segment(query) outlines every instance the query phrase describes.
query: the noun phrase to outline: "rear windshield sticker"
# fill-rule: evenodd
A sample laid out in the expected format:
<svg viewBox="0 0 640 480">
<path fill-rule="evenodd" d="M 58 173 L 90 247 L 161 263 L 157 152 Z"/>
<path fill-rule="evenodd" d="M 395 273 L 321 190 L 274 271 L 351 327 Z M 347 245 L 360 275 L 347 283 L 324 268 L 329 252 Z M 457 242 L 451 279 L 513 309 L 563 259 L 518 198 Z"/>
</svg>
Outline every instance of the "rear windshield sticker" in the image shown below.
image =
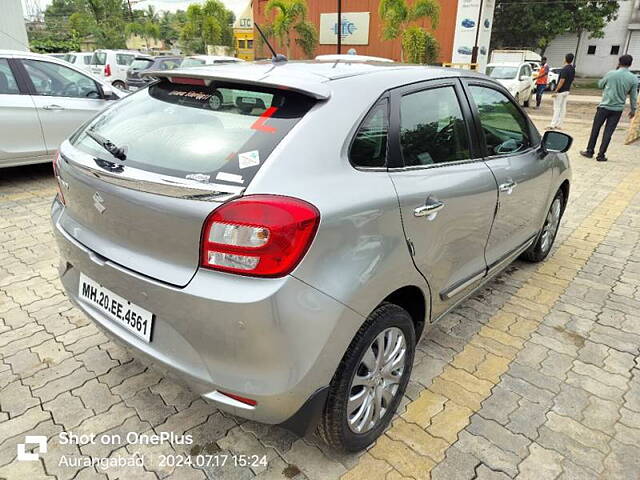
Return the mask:
<svg viewBox="0 0 640 480">
<path fill-rule="evenodd" d="M 249 152 L 239 153 L 238 157 L 239 163 L 239 168 L 242 169 L 250 167 L 259 165 L 260 163 L 259 154 L 259 150 L 254 150 Z"/>
<path fill-rule="evenodd" d="M 210 175 L 203 174 L 199 173 L 195 174 L 189 174 L 184 177 L 187 179 L 192 180 L 203 183 L 208 183 L 210 179 Z"/>
<path fill-rule="evenodd" d="M 267 120 L 274 115 L 278 108 L 273 106 L 268 108 L 265 112 L 263 112 L 257 120 L 252 124 L 250 128 L 256 130 L 261 131 L 267 133 L 276 133 L 277 129 L 271 126 L 266 125 Z"/>
<path fill-rule="evenodd" d="M 220 180 L 225 181 L 237 183 L 244 183 L 243 177 L 240 175 L 232 174 L 224 172 L 219 172 L 216 176 L 216 180 Z"/>
</svg>

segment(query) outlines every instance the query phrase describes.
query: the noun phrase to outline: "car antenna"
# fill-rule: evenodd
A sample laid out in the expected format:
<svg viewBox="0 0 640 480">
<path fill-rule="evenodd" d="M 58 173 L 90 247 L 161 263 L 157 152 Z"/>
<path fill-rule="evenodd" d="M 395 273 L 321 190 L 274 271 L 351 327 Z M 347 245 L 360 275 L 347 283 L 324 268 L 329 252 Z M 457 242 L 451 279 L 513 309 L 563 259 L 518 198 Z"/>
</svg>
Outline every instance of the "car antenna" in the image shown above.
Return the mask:
<svg viewBox="0 0 640 480">
<path fill-rule="evenodd" d="M 272 62 L 276 63 L 287 62 L 287 57 L 281 54 L 277 54 L 260 27 L 257 22 L 254 21 L 254 24 L 262 38 L 265 43 L 270 50 L 272 54 Z"/>
</svg>

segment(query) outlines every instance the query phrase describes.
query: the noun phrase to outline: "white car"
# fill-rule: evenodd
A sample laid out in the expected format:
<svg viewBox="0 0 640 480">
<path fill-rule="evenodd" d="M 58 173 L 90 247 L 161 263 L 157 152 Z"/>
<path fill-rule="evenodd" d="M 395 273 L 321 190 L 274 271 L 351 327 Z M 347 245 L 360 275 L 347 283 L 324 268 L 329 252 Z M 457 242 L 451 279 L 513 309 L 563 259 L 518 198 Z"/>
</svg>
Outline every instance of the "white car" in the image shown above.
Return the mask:
<svg viewBox="0 0 640 480">
<path fill-rule="evenodd" d="M 192 55 L 184 58 L 179 68 L 190 67 L 194 67 L 206 65 L 223 64 L 236 63 L 245 62 L 242 59 L 234 57 L 227 56 L 209 55 Z"/>
<path fill-rule="evenodd" d="M 520 105 L 528 108 L 534 86 L 532 78 L 532 70 L 531 65 L 526 61 L 521 63 L 491 63 L 486 66 L 485 73 L 490 77 L 496 80 L 500 83 L 507 89 Z"/>
<path fill-rule="evenodd" d="M 126 94 L 115 89 L 92 74 L 62 60 L 50 56 L 20 51 L 0 50 L 0 123 L 1 127 L 0 142 L 0 168 L 21 165 L 50 162 L 61 143 L 81 125 L 107 106 Z"/>
<path fill-rule="evenodd" d="M 63 59 L 68 62 L 82 69 L 87 71 L 91 71 L 91 60 L 94 52 L 70 52 L 65 55 Z"/>
<path fill-rule="evenodd" d="M 91 72 L 117 88 L 124 90 L 126 86 L 127 72 L 134 59 L 143 56 L 139 52 L 130 50 L 115 50 L 102 49 L 94 51 L 91 61 Z"/>
</svg>

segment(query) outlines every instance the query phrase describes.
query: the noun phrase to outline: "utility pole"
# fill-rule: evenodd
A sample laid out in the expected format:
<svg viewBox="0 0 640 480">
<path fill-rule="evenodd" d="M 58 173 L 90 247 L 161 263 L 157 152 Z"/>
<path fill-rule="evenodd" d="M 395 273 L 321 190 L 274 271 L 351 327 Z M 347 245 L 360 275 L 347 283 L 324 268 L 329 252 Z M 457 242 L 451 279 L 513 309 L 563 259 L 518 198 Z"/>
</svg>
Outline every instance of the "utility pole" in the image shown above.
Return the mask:
<svg viewBox="0 0 640 480">
<path fill-rule="evenodd" d="M 337 0 L 337 54 L 341 54 L 341 47 L 342 25 L 342 20 L 341 22 L 342 14 L 342 7 L 341 9 L 342 0 Z"/>
<path fill-rule="evenodd" d="M 472 50 L 471 63 L 472 64 L 471 69 L 477 69 L 478 58 L 479 48 L 479 37 L 481 26 L 483 10 L 483 0 L 480 0 L 479 12 L 478 15 L 476 33 L 474 46 Z"/>
</svg>

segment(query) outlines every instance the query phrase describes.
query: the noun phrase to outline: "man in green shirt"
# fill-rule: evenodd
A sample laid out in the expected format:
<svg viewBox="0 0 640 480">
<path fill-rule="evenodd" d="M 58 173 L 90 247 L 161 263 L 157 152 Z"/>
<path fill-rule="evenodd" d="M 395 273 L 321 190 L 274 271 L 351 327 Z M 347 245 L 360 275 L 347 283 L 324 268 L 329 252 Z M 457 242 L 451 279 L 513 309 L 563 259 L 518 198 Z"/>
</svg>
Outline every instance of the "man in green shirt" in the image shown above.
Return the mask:
<svg viewBox="0 0 640 480">
<path fill-rule="evenodd" d="M 629 115 L 632 119 L 636 112 L 638 85 L 638 78 L 628 70 L 633 60 L 632 55 L 622 55 L 619 59 L 618 68 L 607 73 L 598 83 L 599 87 L 604 89 L 601 103 L 598 107 L 594 118 L 589 142 L 586 150 L 579 153 L 583 156 L 589 158 L 593 157 L 597 140 L 603 125 L 605 125 L 604 132 L 596 160 L 601 161 L 607 161 L 606 154 L 612 135 L 616 128 L 625 106 L 626 96 L 630 96 L 631 110 Z"/>
</svg>

